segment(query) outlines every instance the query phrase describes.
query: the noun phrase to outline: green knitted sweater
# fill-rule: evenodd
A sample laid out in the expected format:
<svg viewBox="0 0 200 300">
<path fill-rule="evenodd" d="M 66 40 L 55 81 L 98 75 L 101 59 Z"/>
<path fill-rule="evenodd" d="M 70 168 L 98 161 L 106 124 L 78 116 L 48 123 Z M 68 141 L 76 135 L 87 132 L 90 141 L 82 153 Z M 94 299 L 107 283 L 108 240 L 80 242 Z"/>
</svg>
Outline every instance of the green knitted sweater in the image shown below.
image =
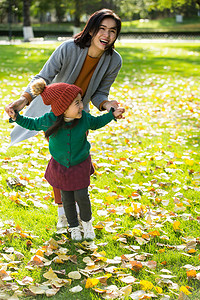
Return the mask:
<svg viewBox="0 0 200 300">
<path fill-rule="evenodd" d="M 98 129 L 105 126 L 107 124 L 112 120 L 115 119 L 113 113 L 111 111 L 100 116 L 95 117 L 88 113 L 82 110 L 82 116 L 75 127 L 71 128 L 64 127 L 59 129 L 56 135 L 51 135 L 49 138 L 49 149 L 50 153 L 55 160 L 62 165 L 68 167 L 76 165 L 82 162 L 89 156 L 90 150 L 90 143 L 88 142 L 86 133 L 89 129 L 94 130 Z M 53 125 L 57 118 L 52 112 L 50 112 L 41 117 L 37 118 L 33 118 L 27 117 L 17 114 L 16 123 L 25 128 L 31 130 L 41 131 L 40 130 L 46 131 L 49 127 Z"/>
</svg>

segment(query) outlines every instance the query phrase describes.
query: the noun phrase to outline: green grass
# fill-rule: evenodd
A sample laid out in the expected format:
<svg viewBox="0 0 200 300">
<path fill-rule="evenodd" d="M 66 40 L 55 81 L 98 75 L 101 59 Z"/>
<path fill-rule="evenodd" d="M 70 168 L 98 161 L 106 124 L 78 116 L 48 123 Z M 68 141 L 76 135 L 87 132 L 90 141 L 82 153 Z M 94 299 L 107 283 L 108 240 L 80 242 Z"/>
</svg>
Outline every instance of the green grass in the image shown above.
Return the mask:
<svg viewBox="0 0 200 300">
<path fill-rule="evenodd" d="M 97 286 L 103 290 L 112 285 L 116 286 L 117 291 L 126 286 L 120 279 L 128 274 L 136 277 L 136 282 L 131 285 L 132 293 L 141 290 L 139 282 L 145 279 L 154 285 L 151 291 L 161 298 L 155 288 L 162 287 L 162 293 L 175 300 L 180 293 L 180 287 L 186 287 L 191 294 L 187 296 L 192 300 L 199 299 L 200 281 L 196 278 L 188 278 L 185 265 L 200 266 L 199 222 L 200 206 L 199 202 L 200 182 L 199 97 L 199 87 L 200 43 L 154 43 L 124 44 L 120 41 L 116 46 L 123 59 L 123 66 L 111 90 L 110 99 L 117 99 L 126 109 L 126 118 L 95 132 L 90 131 L 89 138 L 92 145 L 91 152 L 96 171 L 95 175 L 91 177 L 90 193 L 92 202 L 94 222 L 97 237 L 95 240 L 96 250 L 87 248 L 85 244 L 73 244 L 68 234 L 58 235 L 56 231 L 57 209 L 53 202 L 52 190 L 42 178 L 49 158 L 48 145 L 42 133 L 31 139 L 7 149 L 10 139 L 9 135 L 13 125 L 9 124 L 3 106 L 17 98 L 32 76 L 37 73 L 58 43 L 45 45 L 28 44 L 0 46 L 1 56 L 0 68 L 1 122 L 1 141 L 0 160 L 1 164 L 0 229 L 0 270 L 5 269 L 13 280 L 0 282 L 1 286 L 0 298 L 7 299 L 9 294 L 18 294 L 25 288 L 24 293 L 30 288 L 30 284 L 22 286 L 17 282 L 25 276 L 34 277 L 34 285 L 40 285 L 47 280 L 42 276 L 51 268 L 64 273 L 56 274 L 60 278 L 68 279 L 68 272 L 85 269 L 86 265 L 83 259 L 88 256 L 94 261 L 95 265 L 99 264 L 100 273 L 90 274 L 91 278 L 106 275 L 104 268 L 114 265 L 118 268 L 107 280 L 107 286 L 99 282 Z M 59 247 L 67 248 L 66 253 L 72 259 L 59 264 L 54 261 L 51 265 L 30 268 L 30 261 L 38 249 L 44 251 L 51 238 L 64 241 Z M 72 279 L 71 285 L 63 287 L 52 299 L 102 299 L 101 294 L 96 292 L 91 288 L 85 289 L 86 276 L 82 275 L 81 280 Z M 27 185 L 10 189 L 6 182 L 10 177 L 20 177 L 26 181 Z M 122 257 L 131 254 L 133 260 L 144 264 L 140 271 L 130 267 L 130 263 Z M 78 284 L 84 289 L 75 295 L 68 290 Z M 167 283 L 161 279 L 162 274 L 175 276 Z M 44 252 L 44 257 L 50 261 L 57 255 L 52 248 L 52 254 L 48 256 Z M 29 296 L 30 299 L 47 299 L 46 295 Z M 117 257 L 123 259 L 118 264 L 108 261 Z M 97 115 L 97 110 L 91 107 L 92 114 Z M 173 227 L 175 221 L 179 221 L 177 229 Z M 148 267 L 153 260 L 155 268 Z M 77 264 L 73 262 L 73 254 L 77 259 Z M 17 252 L 21 253 L 24 257 L 18 256 Z M 124 299 L 132 299 L 130 295 Z M 26 298 L 23 293 L 22 299 Z"/>
<path fill-rule="evenodd" d="M 177 23 L 175 17 L 173 18 L 167 18 L 152 20 L 139 20 L 129 21 L 123 22 L 122 27 L 122 31 L 125 32 L 138 32 L 142 31 L 146 32 L 150 31 L 151 32 L 171 32 L 178 31 L 183 32 L 192 31 L 196 32 L 199 31 L 200 26 L 199 17 L 187 18 L 183 18 L 183 22 L 181 23 Z"/>
</svg>

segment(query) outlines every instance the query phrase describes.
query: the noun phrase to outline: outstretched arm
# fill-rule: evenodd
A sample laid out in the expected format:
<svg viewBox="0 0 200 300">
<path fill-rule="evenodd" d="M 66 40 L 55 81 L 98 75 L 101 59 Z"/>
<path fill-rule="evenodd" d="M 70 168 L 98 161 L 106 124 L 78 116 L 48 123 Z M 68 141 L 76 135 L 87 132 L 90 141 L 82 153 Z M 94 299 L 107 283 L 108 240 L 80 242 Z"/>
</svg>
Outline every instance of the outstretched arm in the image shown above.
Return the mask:
<svg viewBox="0 0 200 300">
<path fill-rule="evenodd" d="M 125 111 L 125 109 L 123 108 L 118 108 L 115 110 L 111 108 L 109 112 L 99 116 L 95 117 L 91 115 L 90 114 L 89 121 L 89 125 L 88 129 L 96 130 L 102 127 L 103 127 L 107 124 L 113 120 L 117 121 L 116 120 L 117 117 L 122 116 L 122 115 Z"/>
<path fill-rule="evenodd" d="M 9 104 L 5 107 L 5 110 L 9 116 L 9 117 L 13 118 L 13 117 L 15 113 L 15 111 L 21 111 L 28 103 L 28 99 L 23 96 L 22 95 L 19 99 Z"/>
<path fill-rule="evenodd" d="M 30 87 L 30 85 L 35 79 L 42 78 L 46 81 L 47 84 L 50 84 L 55 77 L 60 71 L 63 65 L 63 61 L 66 62 L 66 52 L 65 45 L 64 43 L 57 47 L 57 48 L 52 54 L 43 67 L 39 74 L 35 75 L 31 81 L 28 85 L 25 91 L 20 97 L 19 99 L 9 104 L 5 107 L 7 113 L 11 118 L 11 113 L 13 113 L 15 109 L 16 111 L 20 111 L 27 105 L 29 105 L 32 100 L 35 96 L 31 94 Z"/>
<path fill-rule="evenodd" d="M 55 121 L 57 117 L 52 113 L 46 113 L 44 116 L 36 118 L 27 117 L 19 114 L 16 110 L 13 114 L 11 111 L 11 115 L 9 121 L 11 123 L 15 122 L 22 127 L 31 130 L 39 131 L 41 130 L 46 131 Z"/>
</svg>

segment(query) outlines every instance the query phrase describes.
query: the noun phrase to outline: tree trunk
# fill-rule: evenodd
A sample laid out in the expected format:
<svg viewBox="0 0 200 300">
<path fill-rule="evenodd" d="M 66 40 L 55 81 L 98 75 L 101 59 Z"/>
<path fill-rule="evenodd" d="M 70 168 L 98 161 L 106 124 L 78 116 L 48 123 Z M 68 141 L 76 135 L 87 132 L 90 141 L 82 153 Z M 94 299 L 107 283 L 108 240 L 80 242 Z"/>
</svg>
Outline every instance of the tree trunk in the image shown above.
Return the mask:
<svg viewBox="0 0 200 300">
<path fill-rule="evenodd" d="M 81 0 L 75 0 L 75 16 L 74 20 L 73 35 L 74 35 L 80 32 L 81 30 L 80 25 L 81 21 L 80 23 L 81 9 Z"/>
<path fill-rule="evenodd" d="M 33 32 L 31 25 L 30 14 L 30 10 L 31 0 L 23 0 L 23 28 L 24 40 L 25 42 L 29 42 L 31 38 L 33 38 L 34 37 Z"/>
<path fill-rule="evenodd" d="M 80 27 L 80 17 L 81 13 L 80 15 L 81 5 L 81 1 L 79 0 L 75 0 L 75 15 L 74 26 L 76 27 Z"/>
</svg>

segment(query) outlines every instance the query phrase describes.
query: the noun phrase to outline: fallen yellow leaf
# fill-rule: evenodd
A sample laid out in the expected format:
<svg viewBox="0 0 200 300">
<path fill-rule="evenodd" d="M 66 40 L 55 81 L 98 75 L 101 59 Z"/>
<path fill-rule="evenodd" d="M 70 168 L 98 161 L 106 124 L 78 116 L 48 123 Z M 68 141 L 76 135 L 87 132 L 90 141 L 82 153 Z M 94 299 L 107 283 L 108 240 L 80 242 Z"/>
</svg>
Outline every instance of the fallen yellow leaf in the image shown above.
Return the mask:
<svg viewBox="0 0 200 300">
<path fill-rule="evenodd" d="M 189 254 L 196 253 L 196 250 L 194 249 L 190 249 L 188 252 Z"/>
<path fill-rule="evenodd" d="M 95 286 L 99 283 L 99 280 L 95 278 L 91 279 L 92 278 L 87 278 L 86 285 L 85 283 L 85 288 L 91 288 Z"/>
<path fill-rule="evenodd" d="M 187 277 L 190 278 L 195 278 L 197 274 L 196 271 L 197 270 L 190 270 L 185 273 L 187 273 Z"/>
<path fill-rule="evenodd" d="M 176 221 L 173 223 L 173 227 L 174 231 L 180 230 L 180 221 Z"/>
<path fill-rule="evenodd" d="M 163 292 L 162 288 L 161 288 L 157 286 L 154 287 L 157 293 L 159 294 L 163 293 Z"/>
<path fill-rule="evenodd" d="M 182 292 L 187 295 L 191 294 L 191 293 L 185 286 L 181 286 L 180 288 L 180 292 Z"/>
<path fill-rule="evenodd" d="M 155 237 L 156 236 L 160 236 L 160 235 L 159 231 L 155 230 L 148 233 L 150 234 L 150 235 Z"/>
<path fill-rule="evenodd" d="M 44 273 L 43 276 L 44 277 L 49 280 L 56 280 L 59 278 L 57 276 L 53 271 L 51 267 L 48 272 Z"/>
<path fill-rule="evenodd" d="M 152 290 L 154 286 L 150 281 L 142 280 L 140 282 L 141 289 L 146 290 Z"/>
</svg>

